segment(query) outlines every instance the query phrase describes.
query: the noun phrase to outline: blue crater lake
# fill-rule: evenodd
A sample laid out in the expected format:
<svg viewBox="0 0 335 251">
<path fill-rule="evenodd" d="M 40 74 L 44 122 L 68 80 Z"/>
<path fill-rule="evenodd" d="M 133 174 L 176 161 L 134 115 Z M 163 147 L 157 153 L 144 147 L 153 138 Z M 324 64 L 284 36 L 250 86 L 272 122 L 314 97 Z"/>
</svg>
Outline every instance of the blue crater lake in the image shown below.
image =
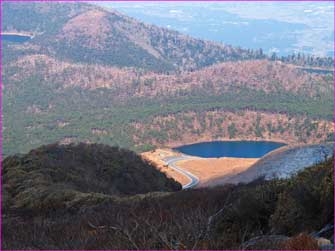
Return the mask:
<svg viewBox="0 0 335 251">
<path fill-rule="evenodd" d="M 205 142 L 194 144 L 181 146 L 173 149 L 179 152 L 189 155 L 205 158 L 233 157 L 240 158 L 259 158 L 268 153 L 276 149 L 285 145 L 286 144 L 281 143 L 264 141 L 214 141 L 212 142 Z"/>
<path fill-rule="evenodd" d="M 2 41 L 6 41 L 20 43 L 25 42 L 31 39 L 31 37 L 29 36 L 20 35 L 8 34 L 2 34 L 1 37 Z"/>
</svg>

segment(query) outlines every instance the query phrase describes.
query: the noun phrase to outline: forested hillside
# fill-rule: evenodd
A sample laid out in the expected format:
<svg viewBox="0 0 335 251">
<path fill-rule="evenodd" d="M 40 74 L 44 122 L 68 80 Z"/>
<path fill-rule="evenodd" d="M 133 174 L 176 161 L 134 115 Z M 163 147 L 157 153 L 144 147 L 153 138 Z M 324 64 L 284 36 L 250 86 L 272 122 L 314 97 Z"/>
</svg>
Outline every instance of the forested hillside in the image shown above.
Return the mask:
<svg viewBox="0 0 335 251">
<path fill-rule="evenodd" d="M 133 140 L 138 144 L 145 143 L 160 146 L 176 146 L 186 144 L 216 140 L 231 140 L 237 138 L 241 140 L 269 140 L 287 143 L 319 143 L 333 140 L 333 135 L 332 131 L 333 123 L 327 120 L 314 120 L 305 115 L 294 116 L 283 113 L 276 113 L 260 111 L 247 110 L 240 110 L 238 111 L 217 109 L 209 111 L 194 111 L 182 112 L 149 118 L 146 120 L 132 123 Z"/>
<path fill-rule="evenodd" d="M 24 41 L 2 41 L 2 211 L 2 238 L 1 249 L 63 249 L 195 249 L 272 249 L 316 250 L 322 248 L 334 249 L 329 240 L 333 237 L 334 201 L 334 157 L 327 159 L 334 137 L 333 59 L 300 54 L 279 58 L 275 55 L 264 55 L 262 49 L 254 50 L 193 38 L 175 31 L 143 23 L 115 11 L 85 3 L 43 2 L 4 2 L 2 6 L 2 30 L 10 34 L 32 35 Z M 307 168 L 310 164 L 298 164 L 300 172 L 288 179 L 256 180 L 248 184 L 230 184 L 213 188 L 181 190 L 182 186 L 136 154 L 160 147 L 169 147 L 211 140 L 226 140 L 279 141 L 290 145 L 327 142 L 327 152 L 322 146 L 315 146 L 323 162 Z M 262 171 L 269 166 L 273 169 L 271 154 L 265 161 L 260 161 Z M 162 164 L 167 164 L 165 158 L 175 156 L 158 153 Z M 299 151 L 289 152 L 296 162 L 305 155 L 295 156 Z M 277 160 L 275 168 L 288 169 Z"/>
<path fill-rule="evenodd" d="M 326 64 L 313 64 L 321 59 L 299 55 L 280 59 L 264 55 L 262 50 L 254 51 L 192 38 L 177 32 L 142 23 L 115 11 L 110 11 L 93 5 L 77 3 L 3 3 L 3 31 L 28 32 L 34 34 L 32 39 L 23 43 L 3 42 L 3 151 L 5 155 L 26 152 L 35 147 L 58 141 L 65 143 L 85 141 L 117 145 L 139 151 L 150 149 L 156 146 L 173 143 L 176 138 L 191 137 L 201 137 L 214 140 L 223 138 L 240 139 L 257 137 L 272 140 L 282 137 L 293 142 L 315 142 L 326 141 L 332 138 L 333 128 L 330 124 L 333 117 L 333 75 Z M 243 118 L 239 114 L 250 111 L 262 114 L 268 118 L 257 123 L 256 117 L 246 120 L 245 126 L 237 125 L 235 134 L 231 120 L 218 118 L 210 125 L 195 125 L 196 121 L 189 121 L 184 114 L 193 114 L 203 121 L 211 121 L 212 110 L 218 114 L 231 113 L 231 118 Z M 166 117 L 174 117 L 164 125 L 157 121 Z M 282 121 L 275 119 L 280 113 L 286 118 Z"/>
<path fill-rule="evenodd" d="M 3 31 L 27 31 L 36 33 L 35 37 L 31 40 L 31 44 L 36 45 L 46 53 L 50 55 L 55 55 L 59 58 L 76 62 L 83 62 L 94 64 L 114 65 L 123 67 L 130 66 L 159 71 L 190 70 L 220 62 L 230 60 L 246 59 L 257 57 L 262 59 L 263 55 L 254 55 L 249 51 L 235 48 L 212 42 L 195 39 L 177 32 L 164 29 L 151 25 L 144 24 L 115 11 L 109 11 L 93 5 L 81 4 L 47 3 L 43 4 L 35 3 L 3 3 L 4 14 L 3 21 Z"/>
<path fill-rule="evenodd" d="M 181 185 L 163 174 L 131 151 L 105 145 L 99 145 L 93 144 L 89 145 L 81 143 L 76 145 L 60 145 L 56 144 L 44 146 L 33 150 L 22 156 L 11 156 L 4 159 L 2 164 L 3 206 L 5 214 L 12 211 L 27 210 L 38 214 L 49 213 L 55 210 L 76 210 L 81 207 L 96 204 L 105 201 L 112 201 L 121 196 L 140 194 L 157 191 L 176 191 L 181 189 Z"/>
</svg>

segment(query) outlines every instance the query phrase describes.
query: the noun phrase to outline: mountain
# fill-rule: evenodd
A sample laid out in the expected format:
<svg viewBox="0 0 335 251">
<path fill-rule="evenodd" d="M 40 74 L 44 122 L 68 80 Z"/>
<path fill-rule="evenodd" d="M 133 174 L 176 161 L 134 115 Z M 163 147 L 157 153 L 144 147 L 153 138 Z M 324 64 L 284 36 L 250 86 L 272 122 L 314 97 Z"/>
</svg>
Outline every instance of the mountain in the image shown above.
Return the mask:
<svg viewBox="0 0 335 251">
<path fill-rule="evenodd" d="M 238 49 L 218 43 L 196 39 L 190 37 L 177 32 L 142 23 L 115 11 L 109 11 L 93 5 L 83 4 L 71 4 L 51 3 L 47 4 L 33 3 L 20 3 L 16 4 L 4 3 L 3 31 L 33 32 L 35 35 L 30 44 L 41 46 L 40 50 L 64 60 L 94 64 L 115 65 L 125 67 L 138 67 L 158 71 L 191 70 L 223 61 L 252 58 L 253 56 L 249 51 Z"/>
<path fill-rule="evenodd" d="M 279 140 L 290 144 L 301 143 L 322 143 L 333 141 L 333 74 L 320 58 L 315 65 L 310 64 L 300 57 L 285 61 L 263 55 L 261 50 L 245 50 L 222 44 L 192 38 L 177 32 L 142 23 L 114 11 L 83 3 L 21 3 L 7 2 L 2 4 L 4 31 L 11 35 L 32 36 L 20 42 L 2 41 L 2 89 L 3 143 L 2 180 L 2 249 L 88 249 L 92 250 L 111 249 L 254 249 L 320 249 L 333 235 L 333 158 L 310 167 L 287 179 L 264 180 L 260 178 L 248 184 L 233 184 L 212 188 L 181 190 L 181 185 L 168 177 L 131 150 L 139 152 L 162 146 L 170 146 L 202 140 Z M 283 166 L 279 160 L 275 167 L 292 170 L 293 166 Z M 262 171 L 262 166 L 268 166 L 269 157 L 256 168 Z M 292 154 L 278 154 L 295 159 L 297 151 Z"/>
<path fill-rule="evenodd" d="M 51 209 L 56 210 L 64 209 L 73 210 L 84 205 L 96 204 L 103 201 L 112 200 L 119 197 L 158 191 L 176 191 L 181 189 L 181 185 L 160 172 L 156 168 L 145 162 L 133 152 L 105 145 L 89 144 L 65 145 L 52 144 L 35 149 L 24 155 L 9 156 L 3 160 L 2 167 L 3 201 L 5 210 L 29 210 L 33 212 L 46 213 Z"/>
<path fill-rule="evenodd" d="M 293 64 L 298 57 L 286 62 L 268 58 L 259 51 L 245 50 L 217 43 L 195 39 L 177 32 L 142 23 L 114 11 L 83 3 L 3 3 L 3 30 L 9 32 L 34 33 L 33 39 L 23 43 L 3 42 L 3 153 L 7 155 L 26 152 L 41 145 L 56 142 L 97 142 L 142 151 L 161 146 L 171 146 L 189 139 L 221 140 L 226 139 L 258 139 L 275 140 L 281 137 L 293 143 L 317 143 L 331 140 L 333 133 L 333 73 L 326 67 L 300 66 Z M 228 127 L 237 129 L 235 133 L 229 133 Z M 234 123 L 233 118 L 242 123 Z M 304 61 L 300 56 L 299 63 Z"/>
</svg>

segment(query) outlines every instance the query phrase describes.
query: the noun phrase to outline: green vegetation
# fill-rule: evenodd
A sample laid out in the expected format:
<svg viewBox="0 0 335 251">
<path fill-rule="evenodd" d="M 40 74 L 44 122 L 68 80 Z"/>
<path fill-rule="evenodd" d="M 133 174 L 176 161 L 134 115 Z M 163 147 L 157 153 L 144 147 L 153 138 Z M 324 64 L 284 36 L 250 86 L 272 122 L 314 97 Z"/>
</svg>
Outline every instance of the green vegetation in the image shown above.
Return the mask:
<svg viewBox="0 0 335 251">
<path fill-rule="evenodd" d="M 255 128 L 255 136 L 258 137 L 262 138 L 263 137 L 262 133 L 264 130 L 265 129 L 260 126 L 261 118 L 261 117 L 258 113 L 257 116 Z"/>
<path fill-rule="evenodd" d="M 276 112 L 283 112 L 293 115 L 306 115 L 312 118 L 332 119 L 333 115 L 332 106 L 333 101 L 331 96 L 320 99 L 298 96 L 288 93 L 272 93 L 266 94 L 261 91 L 241 90 L 238 100 L 235 93 L 228 93 L 218 96 L 206 96 L 166 97 L 159 99 L 135 98 L 125 103 L 120 103 L 115 97 L 113 91 L 108 89 L 84 90 L 77 88 L 68 88 L 55 94 L 53 84 L 47 85 L 42 83 L 37 79 L 31 78 L 16 84 L 12 89 L 4 89 L 3 102 L 4 127 L 3 134 L 3 151 L 5 155 L 17 153 L 23 153 L 42 144 L 47 144 L 67 138 L 72 138 L 75 142 L 88 141 L 120 146 L 134 150 L 142 150 L 134 144 L 131 137 L 133 128 L 129 124 L 135 121 L 143 122 L 150 121 L 154 116 L 180 113 L 186 111 L 194 111 L 198 113 L 209 110 L 222 109 L 230 111 L 238 111 L 246 109 Z M 98 136 L 91 133 L 91 128 L 107 128 L 110 134 Z M 162 132 L 146 132 L 152 137 L 157 136 L 158 140 L 164 141 L 167 135 Z M 39 107 L 42 112 L 32 113 L 27 112 L 27 108 L 33 105 Z M 70 123 L 63 127 L 56 126 L 59 121 L 64 121 Z M 49 104 L 52 104 L 52 109 L 49 109 Z M 276 130 L 285 130 L 283 127 Z"/>
<path fill-rule="evenodd" d="M 74 210 L 83 206 L 94 205 L 100 202 L 113 199 L 118 196 L 132 195 L 157 191 L 175 191 L 181 189 L 181 185 L 173 180 L 168 178 L 154 167 L 145 162 L 133 152 L 105 145 L 87 144 L 80 143 L 76 145 L 59 145 L 55 144 L 41 147 L 33 150 L 23 156 L 10 156 L 3 160 L 2 181 L 4 188 L 4 211 L 23 209 L 31 211 L 35 214 L 46 213 L 50 210 Z"/>
<path fill-rule="evenodd" d="M 236 128 L 234 123 L 231 123 L 228 127 L 228 131 L 230 139 L 234 138 L 236 134 L 237 129 Z"/>
<path fill-rule="evenodd" d="M 326 67 L 330 69 L 326 70 L 314 69 L 310 69 L 308 68 L 302 69 L 312 72 L 327 74 L 332 72 L 331 68 L 333 67 L 334 63 L 334 59 L 331 57 L 323 57 L 307 55 L 300 53 L 289 55 L 287 56 L 277 57 L 275 53 L 270 56 L 271 60 L 279 60 L 283 62 L 288 63 L 304 66 L 315 67 Z"/>
<path fill-rule="evenodd" d="M 303 232 L 311 232 L 321 229 L 327 224 L 333 224 L 333 196 L 334 192 L 333 183 L 333 158 L 328 161 L 314 166 L 302 171 L 292 178 L 287 180 L 276 180 L 265 182 L 255 182 L 254 185 L 241 186 L 240 189 L 235 190 L 235 194 L 231 195 L 236 198 L 236 203 L 226 209 L 219 222 L 217 232 L 226 237 L 228 241 L 239 242 L 244 238 L 249 239 L 253 233 L 259 232 L 286 235 L 291 236 Z"/>
</svg>

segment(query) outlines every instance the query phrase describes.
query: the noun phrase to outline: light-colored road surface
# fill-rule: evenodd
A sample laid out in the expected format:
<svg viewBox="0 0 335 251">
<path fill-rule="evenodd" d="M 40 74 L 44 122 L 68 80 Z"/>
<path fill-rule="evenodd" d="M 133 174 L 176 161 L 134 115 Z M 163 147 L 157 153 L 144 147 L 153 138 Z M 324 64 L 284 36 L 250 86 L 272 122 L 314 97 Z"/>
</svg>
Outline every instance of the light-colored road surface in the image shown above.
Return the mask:
<svg viewBox="0 0 335 251">
<path fill-rule="evenodd" d="M 184 155 L 181 155 L 183 156 L 174 157 L 176 156 L 170 157 L 168 157 L 163 160 L 168 166 L 169 167 L 180 173 L 185 176 L 190 180 L 190 182 L 182 186 L 182 189 L 188 189 L 196 186 L 199 182 L 199 178 L 191 173 L 176 166 L 176 162 L 183 160 L 196 159 L 198 158 L 194 157 Z"/>
</svg>

